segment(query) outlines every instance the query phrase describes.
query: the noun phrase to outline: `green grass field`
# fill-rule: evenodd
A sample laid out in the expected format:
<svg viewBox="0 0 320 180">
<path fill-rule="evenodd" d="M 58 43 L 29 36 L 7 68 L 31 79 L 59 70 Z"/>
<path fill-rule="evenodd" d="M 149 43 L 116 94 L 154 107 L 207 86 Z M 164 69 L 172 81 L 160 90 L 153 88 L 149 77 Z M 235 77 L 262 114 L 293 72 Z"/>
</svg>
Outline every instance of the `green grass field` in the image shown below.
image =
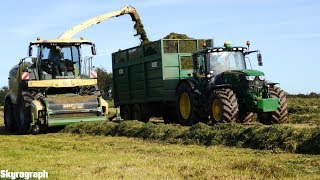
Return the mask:
<svg viewBox="0 0 320 180">
<path fill-rule="evenodd" d="M 183 179 L 187 178 L 208 179 L 320 179 L 320 155 L 311 155 L 287 153 L 282 151 L 262 150 L 255 150 L 251 149 L 220 146 L 208 146 L 173 144 L 169 144 L 161 141 L 145 140 L 136 138 L 101 136 L 95 136 L 82 134 L 56 133 L 41 134 L 36 136 L 30 135 L 15 135 L 4 132 L 3 125 L 3 114 L 1 109 L 0 114 L 0 169 L 7 169 L 11 171 L 40 171 L 45 170 L 49 172 L 49 178 L 56 179 L 103 179 L 107 178 L 118 179 Z M 287 126 L 299 128 L 314 126 L 318 127 L 320 119 L 318 118 L 319 112 L 319 100 L 315 99 L 311 101 L 297 98 L 293 101 L 289 102 L 291 112 L 290 117 L 295 117 L 296 119 L 291 118 L 289 122 L 295 125 L 289 124 Z M 315 118 L 299 120 L 298 115 L 306 115 L 311 113 L 317 114 Z M 304 125 L 298 125 L 299 122 Z"/>
</svg>

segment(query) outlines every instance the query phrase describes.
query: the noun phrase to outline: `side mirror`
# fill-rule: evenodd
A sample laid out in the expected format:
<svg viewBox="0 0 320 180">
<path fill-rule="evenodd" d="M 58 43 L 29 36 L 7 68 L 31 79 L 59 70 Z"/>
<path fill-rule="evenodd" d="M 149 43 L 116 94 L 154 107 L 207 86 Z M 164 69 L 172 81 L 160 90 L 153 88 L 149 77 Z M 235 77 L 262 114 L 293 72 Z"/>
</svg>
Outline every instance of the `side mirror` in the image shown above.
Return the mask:
<svg viewBox="0 0 320 180">
<path fill-rule="evenodd" d="M 96 48 L 95 44 L 94 45 L 93 43 L 91 47 L 92 55 L 96 55 Z"/>
<path fill-rule="evenodd" d="M 257 55 L 258 65 L 261 66 L 263 65 L 262 58 L 262 56 L 259 52 Z"/>
<path fill-rule="evenodd" d="M 30 58 L 32 56 L 32 52 L 33 50 L 32 46 L 29 46 L 29 49 L 28 54 Z"/>
</svg>

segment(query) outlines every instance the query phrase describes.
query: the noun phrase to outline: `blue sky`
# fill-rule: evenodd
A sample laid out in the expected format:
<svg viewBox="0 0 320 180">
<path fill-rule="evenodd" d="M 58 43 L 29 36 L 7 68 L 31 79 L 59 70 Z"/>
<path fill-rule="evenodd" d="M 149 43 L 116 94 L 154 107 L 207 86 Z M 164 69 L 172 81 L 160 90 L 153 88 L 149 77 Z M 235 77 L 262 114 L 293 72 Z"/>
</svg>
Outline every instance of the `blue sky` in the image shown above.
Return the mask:
<svg viewBox="0 0 320 180">
<path fill-rule="evenodd" d="M 183 33 L 195 38 L 215 38 L 215 45 L 223 45 L 223 41 L 230 41 L 232 45 L 244 45 L 247 40 L 251 40 L 251 49 L 259 49 L 263 55 L 264 67 L 258 67 L 255 56 L 250 57 L 253 68 L 264 71 L 268 80 L 279 83 L 283 90 L 292 93 L 299 93 L 320 92 L 320 82 L 319 78 L 320 68 L 319 48 L 320 36 L 320 1 L 308 0 L 263 0 L 259 1 L 253 0 L 231 0 L 227 1 L 201 0 L 194 1 L 190 0 L 147 0 L 135 1 L 113 0 L 104 1 L 98 0 L 57 0 L 53 1 L 37 0 L 23 1 L 19 0 L 1 1 L 0 12 L 0 33 L 2 42 L 0 46 L 1 51 L 0 86 L 7 86 L 7 78 L 9 70 L 22 58 L 27 56 L 27 48 L 30 41 L 34 41 L 38 37 L 45 39 L 52 39 L 57 37 L 67 29 L 92 17 L 121 8 L 126 4 L 134 6 L 138 11 L 150 40 L 157 40 L 172 32 Z M 98 50 L 98 55 L 95 59 L 94 64 L 111 71 L 111 52 L 139 45 L 139 38 L 133 37 L 135 33 L 130 16 L 127 15 L 107 21 L 80 32 L 77 37 L 81 36 L 96 43 Z"/>
</svg>

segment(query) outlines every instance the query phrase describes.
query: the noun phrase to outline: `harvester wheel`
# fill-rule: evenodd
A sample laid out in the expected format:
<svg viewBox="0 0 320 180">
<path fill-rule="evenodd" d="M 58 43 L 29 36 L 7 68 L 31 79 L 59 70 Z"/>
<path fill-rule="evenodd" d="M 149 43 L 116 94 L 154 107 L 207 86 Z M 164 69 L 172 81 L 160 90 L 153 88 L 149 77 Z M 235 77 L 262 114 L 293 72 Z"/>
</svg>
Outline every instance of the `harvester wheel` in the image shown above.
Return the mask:
<svg viewBox="0 0 320 180">
<path fill-rule="evenodd" d="M 126 120 L 130 120 L 132 119 L 131 110 L 129 106 L 130 105 L 123 105 L 125 106 L 120 106 L 120 115 L 122 119 Z"/>
<path fill-rule="evenodd" d="M 146 117 L 141 106 L 139 104 L 135 104 L 133 108 L 133 119 L 143 122 L 148 122 L 149 120 L 150 119 Z"/>
<path fill-rule="evenodd" d="M 19 133 L 22 134 L 26 134 L 30 130 L 31 114 L 31 103 L 34 99 L 34 97 L 31 93 L 27 92 L 22 92 L 22 94 L 18 99 L 19 104 L 18 105 L 18 115 L 19 119 L 18 123 Z"/>
<path fill-rule="evenodd" d="M 16 125 L 15 120 L 13 105 L 10 99 L 6 99 L 5 101 L 4 112 L 4 120 L 5 130 L 9 132 L 14 132 L 16 130 L 16 126 L 14 125 Z"/>
<path fill-rule="evenodd" d="M 268 125 L 273 124 L 279 124 L 284 122 L 287 121 L 288 117 L 287 103 L 286 98 L 284 91 L 279 88 L 280 87 L 273 86 L 271 87 L 269 87 L 269 93 L 270 97 L 279 99 L 279 106 L 277 110 L 273 112 L 263 113 L 258 113 L 258 118 L 261 123 L 264 124 Z"/>
<path fill-rule="evenodd" d="M 192 88 L 191 87 L 190 85 L 186 83 L 182 83 L 178 88 L 176 97 L 177 97 L 176 103 L 178 120 L 181 125 L 191 125 L 195 124 L 203 119 L 203 116 L 201 116 L 200 108 L 200 104 L 199 100 L 200 96 L 200 92 L 196 87 Z"/>
<path fill-rule="evenodd" d="M 228 123 L 237 121 L 239 117 L 239 103 L 238 105 L 236 94 L 231 89 L 227 88 L 224 88 L 220 89 L 214 90 L 210 97 L 210 118 L 213 124 L 214 123 L 220 122 L 224 123 Z"/>
</svg>

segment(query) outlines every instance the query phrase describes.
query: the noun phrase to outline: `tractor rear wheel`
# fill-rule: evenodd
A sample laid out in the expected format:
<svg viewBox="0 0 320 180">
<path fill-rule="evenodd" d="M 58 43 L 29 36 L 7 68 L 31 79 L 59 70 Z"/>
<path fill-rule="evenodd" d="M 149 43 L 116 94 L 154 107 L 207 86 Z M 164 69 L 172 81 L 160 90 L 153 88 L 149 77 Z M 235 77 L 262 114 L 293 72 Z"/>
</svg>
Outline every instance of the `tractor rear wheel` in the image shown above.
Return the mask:
<svg viewBox="0 0 320 180">
<path fill-rule="evenodd" d="M 227 88 L 224 88 L 220 89 L 214 90 L 210 97 L 210 118 L 212 122 L 212 123 L 216 123 L 220 122 L 224 123 L 228 123 L 237 121 L 239 117 L 239 103 L 238 105 L 236 94 L 231 89 Z"/>
<path fill-rule="evenodd" d="M 143 122 L 148 122 L 149 120 L 149 118 L 145 116 L 144 112 L 141 106 L 142 105 L 136 104 L 135 104 L 133 108 L 133 119 Z"/>
<path fill-rule="evenodd" d="M 31 93 L 27 92 L 22 92 L 22 94 L 18 99 L 19 104 L 18 105 L 18 126 L 19 132 L 20 134 L 24 134 L 28 133 L 30 129 L 31 117 L 31 103 L 34 99 L 34 97 Z"/>
<path fill-rule="evenodd" d="M 120 106 L 120 115 L 122 119 L 127 120 L 131 120 L 132 118 L 131 110 L 129 106 L 130 105 L 123 105 L 125 106 Z"/>
<path fill-rule="evenodd" d="M 284 91 L 279 88 L 280 87 L 273 86 L 271 87 L 269 87 L 269 94 L 271 98 L 278 98 L 279 100 L 279 106 L 276 111 L 272 112 L 262 113 L 258 113 L 258 118 L 261 123 L 266 125 L 275 124 L 279 124 L 284 122 L 287 121 L 288 117 L 287 102 L 286 97 Z"/>
<path fill-rule="evenodd" d="M 186 83 L 183 83 L 178 87 L 176 97 L 177 97 L 176 102 L 178 120 L 181 125 L 191 125 L 195 124 L 203 119 L 203 115 L 201 115 L 201 113 L 200 108 L 201 108 L 199 100 L 200 96 L 200 92 L 197 88 L 192 89 L 190 85 Z"/>
<path fill-rule="evenodd" d="M 16 125 L 14 113 L 13 105 L 10 99 L 6 99 L 5 101 L 4 112 L 4 120 L 5 130 L 9 132 L 13 132 L 17 130 Z"/>
</svg>

